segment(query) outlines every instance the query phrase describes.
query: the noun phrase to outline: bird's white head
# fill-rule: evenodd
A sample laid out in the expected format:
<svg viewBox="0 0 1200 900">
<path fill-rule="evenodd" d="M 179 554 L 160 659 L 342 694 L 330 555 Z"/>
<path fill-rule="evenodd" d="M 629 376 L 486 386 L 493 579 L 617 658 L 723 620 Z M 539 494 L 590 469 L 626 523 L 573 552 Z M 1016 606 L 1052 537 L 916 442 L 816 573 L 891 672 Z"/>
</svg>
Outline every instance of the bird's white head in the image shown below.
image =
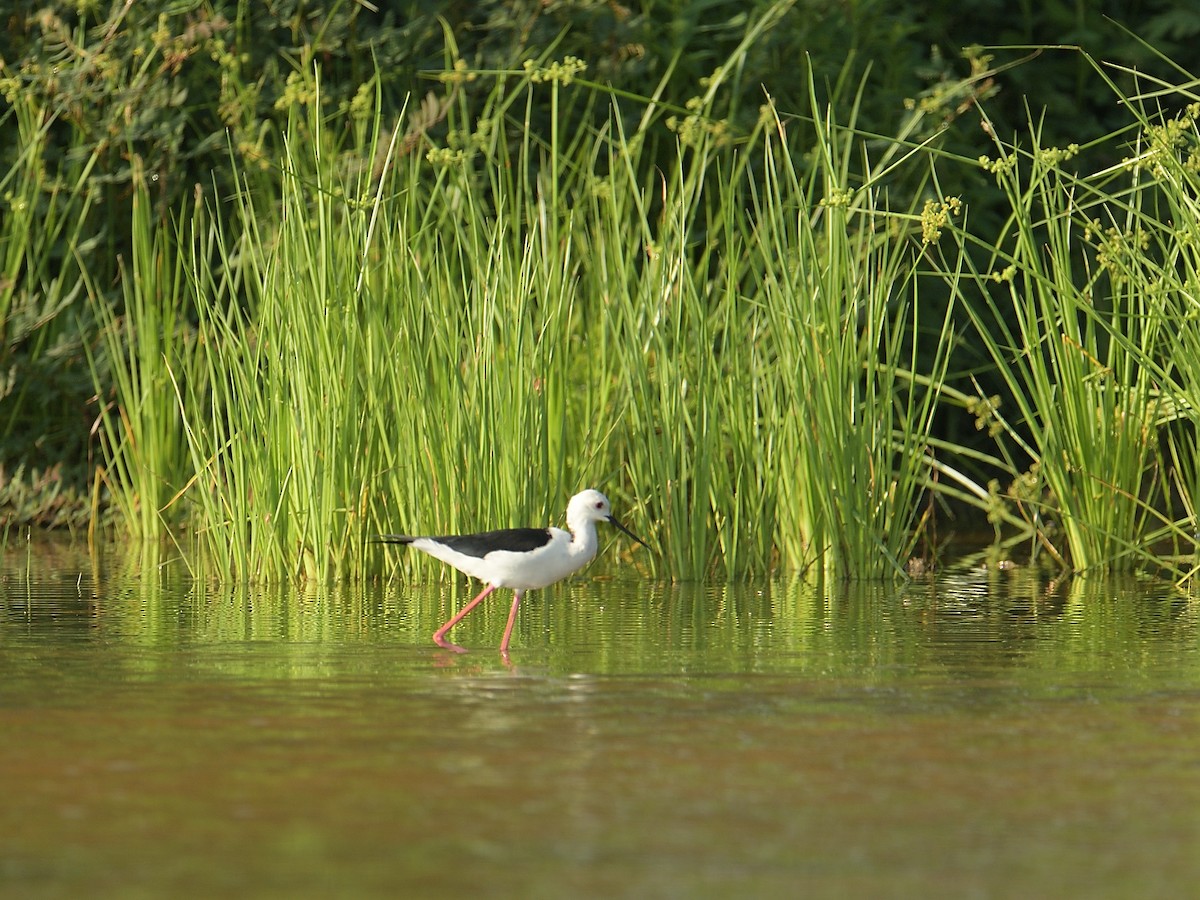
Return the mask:
<svg viewBox="0 0 1200 900">
<path fill-rule="evenodd" d="M 569 502 L 567 510 L 567 526 L 574 532 L 596 521 L 609 522 L 640 544 L 646 546 L 644 542 L 630 531 L 612 515 L 610 502 L 604 494 L 594 489 L 587 489 L 573 496 Z"/>
<path fill-rule="evenodd" d="M 611 517 L 611 506 L 607 497 L 602 493 L 592 488 L 581 492 L 572 497 L 568 505 L 566 518 L 569 526 L 595 521 L 608 521 Z"/>
</svg>

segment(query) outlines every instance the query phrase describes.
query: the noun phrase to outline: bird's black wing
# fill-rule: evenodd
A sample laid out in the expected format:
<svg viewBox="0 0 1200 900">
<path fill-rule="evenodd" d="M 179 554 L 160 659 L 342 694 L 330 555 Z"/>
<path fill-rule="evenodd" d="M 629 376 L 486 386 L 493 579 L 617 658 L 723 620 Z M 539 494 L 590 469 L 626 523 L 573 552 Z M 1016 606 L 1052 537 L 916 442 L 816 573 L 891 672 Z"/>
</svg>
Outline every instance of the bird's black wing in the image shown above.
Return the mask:
<svg viewBox="0 0 1200 900">
<path fill-rule="evenodd" d="M 527 528 L 512 528 L 472 534 L 436 537 L 432 539 L 462 554 L 481 558 L 494 551 L 500 550 L 520 553 L 533 551 L 544 546 L 550 542 L 551 536 L 549 529 Z"/>
</svg>

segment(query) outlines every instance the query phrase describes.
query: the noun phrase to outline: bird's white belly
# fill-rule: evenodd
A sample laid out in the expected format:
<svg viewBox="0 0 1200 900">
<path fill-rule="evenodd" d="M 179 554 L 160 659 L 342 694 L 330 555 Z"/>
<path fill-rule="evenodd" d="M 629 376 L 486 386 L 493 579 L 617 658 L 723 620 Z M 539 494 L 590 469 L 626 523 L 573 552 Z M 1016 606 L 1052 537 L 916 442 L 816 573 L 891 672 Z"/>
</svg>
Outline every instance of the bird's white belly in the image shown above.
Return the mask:
<svg viewBox="0 0 1200 900">
<path fill-rule="evenodd" d="M 494 550 L 481 557 L 460 553 L 445 545 L 428 539 L 418 539 L 413 546 L 451 565 L 463 573 L 497 587 L 524 590 L 543 588 L 570 575 L 590 562 L 595 555 L 595 548 L 578 545 L 573 549 L 569 540 L 555 539 L 533 551 L 521 552 Z"/>
<path fill-rule="evenodd" d="M 559 550 L 556 554 L 554 543 L 532 552 L 518 553 L 507 551 L 493 551 L 483 559 L 488 573 L 475 576 L 497 586 L 522 590 L 540 589 L 567 577 L 588 563 L 592 557 L 566 555 Z"/>
</svg>

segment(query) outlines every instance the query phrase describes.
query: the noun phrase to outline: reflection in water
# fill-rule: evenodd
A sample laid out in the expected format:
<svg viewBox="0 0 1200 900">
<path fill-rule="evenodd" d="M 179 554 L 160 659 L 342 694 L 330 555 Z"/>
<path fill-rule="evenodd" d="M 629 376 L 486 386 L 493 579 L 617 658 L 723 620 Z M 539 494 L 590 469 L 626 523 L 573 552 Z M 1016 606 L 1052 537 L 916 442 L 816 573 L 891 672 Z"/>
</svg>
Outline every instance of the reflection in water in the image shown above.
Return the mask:
<svg viewBox="0 0 1200 900">
<path fill-rule="evenodd" d="M 199 585 L 166 572 L 135 580 L 68 568 L 26 573 L 18 560 L 0 578 L 0 886 L 15 896 L 255 893 L 264 895 L 729 896 L 1161 896 L 1200 877 L 1200 650 L 1196 605 L 1160 582 L 1131 580 L 1048 582 L 1033 571 L 963 571 L 902 585 L 817 585 L 792 580 L 723 585 L 584 579 L 527 598 L 513 640 L 511 668 L 491 649 L 460 655 L 434 647 L 428 635 L 471 591 L 467 585 L 362 585 L 343 590 Z M 508 611 L 504 600 L 475 612 L 460 627 L 468 647 L 493 647 Z"/>
</svg>

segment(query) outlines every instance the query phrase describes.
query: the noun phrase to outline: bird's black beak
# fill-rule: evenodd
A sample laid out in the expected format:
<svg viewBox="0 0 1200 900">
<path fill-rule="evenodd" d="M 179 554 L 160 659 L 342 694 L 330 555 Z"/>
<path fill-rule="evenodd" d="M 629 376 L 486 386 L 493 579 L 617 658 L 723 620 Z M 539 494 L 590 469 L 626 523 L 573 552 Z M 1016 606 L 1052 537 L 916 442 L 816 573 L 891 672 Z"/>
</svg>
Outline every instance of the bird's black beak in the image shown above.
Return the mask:
<svg viewBox="0 0 1200 900">
<path fill-rule="evenodd" d="M 641 539 L 637 536 L 614 517 L 610 515 L 607 519 L 607 521 L 631 538 L 636 542 L 649 550 L 649 546 Z"/>
</svg>

